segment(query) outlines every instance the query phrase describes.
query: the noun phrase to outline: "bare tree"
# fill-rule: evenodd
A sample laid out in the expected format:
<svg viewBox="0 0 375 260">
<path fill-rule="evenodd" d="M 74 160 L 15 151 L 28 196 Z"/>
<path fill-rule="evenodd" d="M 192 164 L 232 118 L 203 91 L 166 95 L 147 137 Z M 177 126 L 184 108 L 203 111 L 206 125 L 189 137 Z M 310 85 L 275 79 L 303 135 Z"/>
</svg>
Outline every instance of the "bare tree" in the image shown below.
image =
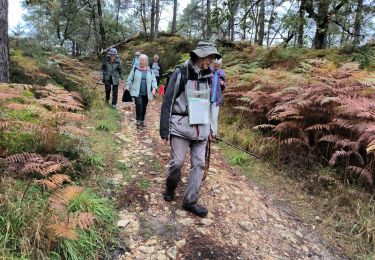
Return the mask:
<svg viewBox="0 0 375 260">
<path fill-rule="evenodd" d="M 9 58 L 8 37 L 8 0 L 0 0 L 0 82 L 9 82 Z"/>
<path fill-rule="evenodd" d="M 178 3 L 177 0 L 174 0 L 173 10 L 173 14 L 172 27 L 171 33 L 174 34 L 176 33 L 177 23 L 177 7 Z"/>
<path fill-rule="evenodd" d="M 101 48 L 104 49 L 106 48 L 106 39 L 104 26 L 103 17 L 102 7 L 101 0 L 97 0 L 97 5 L 98 15 L 99 25 L 101 40 Z"/>
<path fill-rule="evenodd" d="M 155 0 L 152 0 L 151 3 L 151 16 L 150 18 L 151 22 L 150 35 L 150 39 L 151 41 L 154 40 L 155 24 Z"/>
<path fill-rule="evenodd" d="M 154 35 L 154 39 L 157 39 L 158 37 L 159 28 L 160 14 L 161 10 L 160 12 L 160 0 L 156 0 L 155 7 L 155 13 L 156 11 L 155 20 L 155 26 Z"/>
<path fill-rule="evenodd" d="M 304 5 L 304 1 L 307 1 L 305 0 L 300 0 L 299 15 L 298 33 L 298 47 L 303 47 L 304 33 L 304 25 L 305 17 L 304 19 L 305 14 Z"/>
<path fill-rule="evenodd" d="M 206 13 L 207 17 L 206 22 L 207 27 L 206 34 L 208 38 L 211 37 L 211 0 L 207 0 L 206 5 Z"/>
<path fill-rule="evenodd" d="M 262 0 L 260 3 L 259 20 L 258 34 L 258 38 L 257 41 L 258 45 L 262 46 L 263 44 L 265 24 L 265 0 Z"/>
</svg>

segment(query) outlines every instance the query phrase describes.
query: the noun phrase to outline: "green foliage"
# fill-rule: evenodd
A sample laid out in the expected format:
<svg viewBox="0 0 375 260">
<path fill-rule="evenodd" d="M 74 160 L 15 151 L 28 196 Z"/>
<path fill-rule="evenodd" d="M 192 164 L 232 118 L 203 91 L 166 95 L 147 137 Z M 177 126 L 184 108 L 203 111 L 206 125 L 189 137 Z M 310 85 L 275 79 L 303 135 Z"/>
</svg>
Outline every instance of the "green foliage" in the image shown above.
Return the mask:
<svg viewBox="0 0 375 260">
<path fill-rule="evenodd" d="M 139 184 L 141 188 L 145 190 L 149 188 L 151 184 L 150 180 L 142 178 L 142 179 L 139 180 Z"/>
<path fill-rule="evenodd" d="M 245 153 L 241 153 L 239 154 L 234 156 L 230 161 L 232 164 L 242 166 L 246 163 L 248 159 L 248 155 L 244 154 Z"/>
<path fill-rule="evenodd" d="M 94 214 L 99 222 L 110 224 L 111 223 L 113 224 L 116 217 L 115 210 L 112 202 L 105 198 L 99 196 L 90 190 L 85 190 L 77 196 L 69 203 L 68 208 L 69 212 L 75 213 L 84 212 L 90 212 Z"/>
<path fill-rule="evenodd" d="M 43 151 L 43 145 L 44 147 L 43 141 L 37 133 L 31 133 L 15 131 L 10 131 L 6 132 L 0 132 L 0 149 L 7 150 L 9 154 L 24 152 L 38 152 Z"/>
<path fill-rule="evenodd" d="M 352 54 L 352 60 L 357 62 L 360 64 L 360 68 L 365 69 L 363 68 L 368 68 L 371 70 L 375 70 L 375 47 L 371 47 L 370 45 L 364 45 L 364 46 L 360 48 Z"/>
<path fill-rule="evenodd" d="M 91 156 L 87 156 L 86 160 L 86 164 L 90 166 L 97 167 L 103 170 L 105 165 L 104 161 L 102 156 L 98 155 L 89 155 Z"/>
</svg>

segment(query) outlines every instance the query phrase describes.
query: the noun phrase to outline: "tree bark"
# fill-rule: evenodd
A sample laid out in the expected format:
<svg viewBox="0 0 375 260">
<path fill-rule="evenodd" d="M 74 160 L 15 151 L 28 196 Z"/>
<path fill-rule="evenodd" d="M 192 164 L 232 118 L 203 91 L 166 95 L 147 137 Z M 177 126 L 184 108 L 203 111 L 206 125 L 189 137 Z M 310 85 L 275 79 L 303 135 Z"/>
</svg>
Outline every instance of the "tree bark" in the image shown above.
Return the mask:
<svg viewBox="0 0 375 260">
<path fill-rule="evenodd" d="M 304 39 L 304 21 L 305 11 L 303 7 L 304 7 L 304 1 L 307 1 L 305 0 L 301 0 L 299 11 L 299 16 L 298 33 L 298 47 L 302 48 L 304 43 L 303 41 Z"/>
<path fill-rule="evenodd" d="M 156 0 L 155 7 L 155 13 L 156 11 L 155 19 L 155 26 L 154 35 L 154 39 L 155 41 L 158 37 L 158 33 L 160 17 L 160 0 Z"/>
<path fill-rule="evenodd" d="M 106 39 L 104 26 L 103 19 L 102 7 L 101 0 L 97 0 L 98 17 L 99 21 L 99 25 L 101 40 L 101 48 L 104 49 L 105 49 L 106 43 Z"/>
<path fill-rule="evenodd" d="M 173 11 L 173 16 L 172 25 L 171 34 L 175 34 L 176 32 L 176 28 L 177 22 L 176 17 L 177 19 L 177 0 L 174 0 Z"/>
<path fill-rule="evenodd" d="M 206 29 L 207 38 L 210 38 L 211 36 L 211 0 L 207 0 L 206 5 L 206 11 L 207 19 L 206 18 L 207 31 Z"/>
<path fill-rule="evenodd" d="M 258 34 L 258 45 L 262 46 L 263 44 L 265 24 L 265 0 L 262 0 L 260 3 L 259 21 Z"/>
<path fill-rule="evenodd" d="M 357 7 L 355 20 L 354 25 L 354 34 L 353 45 L 357 46 L 360 44 L 361 38 L 361 28 L 363 17 L 363 0 L 358 0 L 357 3 Z"/>
<path fill-rule="evenodd" d="M 0 0 L 0 82 L 9 82 L 9 56 L 8 35 L 8 0 Z"/>
<path fill-rule="evenodd" d="M 155 0 L 152 0 L 151 3 L 151 19 L 150 17 L 151 22 L 150 35 L 150 40 L 152 41 L 154 40 L 155 24 Z"/>
</svg>

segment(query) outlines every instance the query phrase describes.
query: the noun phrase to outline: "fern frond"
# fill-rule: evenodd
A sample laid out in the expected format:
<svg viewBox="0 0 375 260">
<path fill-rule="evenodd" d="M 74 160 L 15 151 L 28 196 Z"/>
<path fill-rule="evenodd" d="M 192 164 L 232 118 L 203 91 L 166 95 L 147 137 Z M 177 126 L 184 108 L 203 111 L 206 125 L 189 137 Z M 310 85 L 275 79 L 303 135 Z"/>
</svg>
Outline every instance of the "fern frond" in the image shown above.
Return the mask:
<svg viewBox="0 0 375 260">
<path fill-rule="evenodd" d="M 237 106 L 233 108 L 236 110 L 247 112 L 251 112 L 251 109 L 247 107 L 243 106 Z"/>
<path fill-rule="evenodd" d="M 282 139 L 281 144 L 291 146 L 289 145 L 293 145 L 302 144 L 308 146 L 308 145 L 305 140 L 298 138 L 288 138 L 283 140 Z"/>
<path fill-rule="evenodd" d="M 343 139 L 343 138 L 337 135 L 325 135 L 321 137 L 318 141 L 318 142 L 322 142 L 325 141 L 323 142 L 336 143 L 338 141 Z"/>
<path fill-rule="evenodd" d="M 71 180 L 69 176 L 64 174 L 55 174 L 47 179 L 37 180 L 36 179 L 35 183 L 40 184 L 46 189 L 50 191 L 55 189 L 62 185 L 65 182 L 71 182 Z"/>
<path fill-rule="evenodd" d="M 358 175 L 365 180 L 372 186 L 373 184 L 373 177 L 370 171 L 367 170 L 363 168 L 355 166 L 348 166 L 347 169 L 352 173 L 354 173 Z"/>
<path fill-rule="evenodd" d="M 81 212 L 78 217 L 78 224 L 80 228 L 84 230 L 89 228 L 94 225 L 95 215 L 91 213 L 87 212 Z"/>
<path fill-rule="evenodd" d="M 76 225 L 75 221 L 70 221 L 66 222 L 65 221 L 58 223 L 49 225 L 48 227 L 51 233 L 54 238 L 65 238 L 73 240 L 79 239 L 75 229 Z"/>
<path fill-rule="evenodd" d="M 0 130 L 5 130 L 9 129 L 10 122 L 8 121 L 0 121 Z"/>
<path fill-rule="evenodd" d="M 42 159 L 43 159 L 40 155 L 33 153 L 23 153 L 19 154 L 15 154 L 7 157 L 5 159 L 7 163 L 25 163 L 29 160 L 33 158 Z"/>
<path fill-rule="evenodd" d="M 353 151 L 349 151 L 339 150 L 337 151 L 335 151 L 332 155 L 329 161 L 329 164 L 332 166 L 336 165 L 339 159 L 342 158 L 349 158 L 353 153 Z"/>
<path fill-rule="evenodd" d="M 281 133 L 282 133 L 295 130 L 296 129 L 300 129 L 300 128 L 296 122 L 292 121 L 287 121 L 280 123 L 275 127 L 274 131 Z"/>
<path fill-rule="evenodd" d="M 260 124 L 262 125 L 258 125 L 251 128 L 254 130 L 259 130 L 274 129 L 275 127 L 275 125 L 269 124 Z"/>
<path fill-rule="evenodd" d="M 58 191 L 50 197 L 50 201 L 52 208 L 59 209 L 63 208 L 62 207 L 62 205 L 66 205 L 68 203 L 78 195 L 84 191 L 83 187 L 77 186 L 69 186 L 61 190 Z"/>
<path fill-rule="evenodd" d="M 328 123 L 329 124 L 315 124 L 306 128 L 305 127 L 305 131 L 310 131 L 325 130 L 329 131 L 332 127 L 332 125 Z"/>
</svg>

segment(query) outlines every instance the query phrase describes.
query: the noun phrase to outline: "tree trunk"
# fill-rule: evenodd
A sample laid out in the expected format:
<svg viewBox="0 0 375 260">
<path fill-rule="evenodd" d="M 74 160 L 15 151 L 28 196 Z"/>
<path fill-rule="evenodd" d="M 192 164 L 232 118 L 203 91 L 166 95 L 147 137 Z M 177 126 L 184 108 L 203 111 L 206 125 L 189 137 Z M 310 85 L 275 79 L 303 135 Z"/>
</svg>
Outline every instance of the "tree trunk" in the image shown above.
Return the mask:
<svg viewBox="0 0 375 260">
<path fill-rule="evenodd" d="M 99 25 L 101 40 L 101 48 L 104 49 L 106 48 L 106 39 L 104 25 L 103 20 L 103 16 L 102 9 L 101 0 L 97 0 L 98 17 L 99 21 Z"/>
<path fill-rule="evenodd" d="M 329 25 L 329 16 L 328 18 L 329 12 L 329 1 L 318 1 L 318 10 L 316 22 L 317 22 L 315 35 L 314 40 L 314 47 L 317 49 L 322 49 L 326 48 L 327 44 L 327 33 Z"/>
<path fill-rule="evenodd" d="M 150 17 L 151 22 L 150 35 L 150 40 L 152 41 L 154 40 L 155 24 L 155 0 L 152 0 L 151 3 L 151 19 Z"/>
<path fill-rule="evenodd" d="M 206 5 L 206 13 L 207 17 L 206 22 L 207 28 L 206 32 L 207 38 L 210 38 L 211 36 L 211 0 L 207 0 Z"/>
<path fill-rule="evenodd" d="M 262 46 L 263 44 L 264 35 L 265 19 L 265 0 L 262 0 L 260 3 L 259 21 L 258 34 L 258 45 Z"/>
<path fill-rule="evenodd" d="M 305 15 L 304 4 L 303 2 L 307 0 L 301 0 L 299 11 L 299 16 L 298 33 L 298 47 L 302 48 L 303 47 L 304 33 L 304 17 Z"/>
<path fill-rule="evenodd" d="M 156 11 L 155 20 L 155 26 L 154 35 L 154 39 L 155 41 L 158 37 L 158 29 L 160 18 L 160 0 L 156 0 L 155 13 Z"/>
<path fill-rule="evenodd" d="M 9 56 L 8 35 L 8 0 L 0 0 L 0 82 L 9 82 Z"/>
<path fill-rule="evenodd" d="M 176 32 L 176 27 L 177 19 L 176 21 L 177 15 L 177 0 L 174 0 L 173 12 L 173 16 L 172 25 L 171 34 L 175 34 Z"/>
<path fill-rule="evenodd" d="M 363 0 L 358 0 L 357 3 L 357 7 L 355 20 L 354 25 L 354 34 L 353 45 L 357 46 L 360 44 L 361 38 L 361 28 L 363 16 Z"/>
</svg>

